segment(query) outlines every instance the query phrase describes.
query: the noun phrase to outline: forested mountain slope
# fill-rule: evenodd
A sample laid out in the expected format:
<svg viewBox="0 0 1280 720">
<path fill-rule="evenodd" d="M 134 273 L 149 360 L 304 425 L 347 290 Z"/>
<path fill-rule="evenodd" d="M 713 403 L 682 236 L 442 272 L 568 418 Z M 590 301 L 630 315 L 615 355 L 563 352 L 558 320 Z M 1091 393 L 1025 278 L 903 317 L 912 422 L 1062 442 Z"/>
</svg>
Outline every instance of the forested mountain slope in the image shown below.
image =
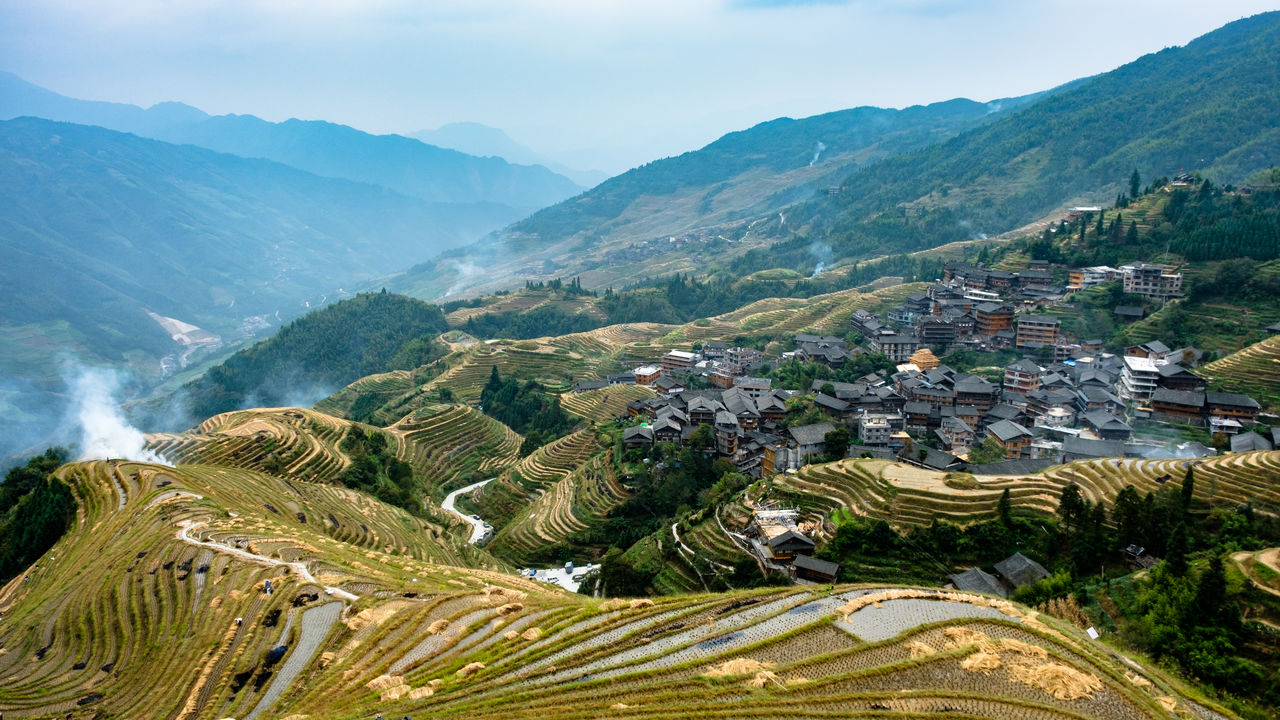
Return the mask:
<svg viewBox="0 0 1280 720">
<path fill-rule="evenodd" d="M 701 149 L 654 161 L 609 180 L 581 196 L 543 210 L 511 227 L 510 232 L 535 233 L 551 241 L 582 236 L 598 241 L 676 233 L 730 219 L 766 212 L 808 197 L 853 170 L 890 155 L 930 145 L 1031 101 L 1035 96 L 983 102 L 960 99 L 902 109 L 859 107 L 801 119 L 779 118 L 724 136 Z"/>
<path fill-rule="evenodd" d="M 1280 93 L 1280 13 L 1272 12 L 1237 21 L 1182 46 L 1155 53 L 1050 96 L 997 121 L 946 141 L 860 170 L 842 181 L 843 193 L 816 201 L 795 213 L 796 222 L 811 221 L 810 232 L 827 236 L 837 256 L 908 250 L 1010 230 L 1070 203 L 1109 205 L 1136 167 L 1145 178 L 1196 170 L 1219 184 L 1235 182 L 1275 163 L 1280 154 Z"/>
<path fill-rule="evenodd" d="M 240 351 L 183 387 L 182 397 L 191 421 L 250 406 L 309 405 L 360 377 L 387 370 L 413 370 L 443 356 L 448 349 L 434 338 L 448 327 L 438 306 L 384 292 L 375 294 L 363 294 L 329 306 L 295 320 L 264 341 Z"/>
<path fill-rule="evenodd" d="M 66 371 L 60 361 L 71 355 L 88 364 L 130 364 L 143 378 L 160 375 L 160 358 L 185 350 L 148 312 L 197 326 L 226 342 L 303 313 L 309 304 L 335 299 L 416 258 L 423 259 L 470 239 L 454 229 L 474 222 L 469 208 L 423 202 L 376 186 L 323 178 L 272 162 L 239 158 L 190 146 L 177 146 L 93 127 L 27 118 L 0 123 L 0 216 L 0 372 L 5 378 L 0 457 L 22 446 L 8 444 L 12 439 L 49 432 L 62 415 L 61 403 L 48 393 L 59 392 Z"/>
</svg>

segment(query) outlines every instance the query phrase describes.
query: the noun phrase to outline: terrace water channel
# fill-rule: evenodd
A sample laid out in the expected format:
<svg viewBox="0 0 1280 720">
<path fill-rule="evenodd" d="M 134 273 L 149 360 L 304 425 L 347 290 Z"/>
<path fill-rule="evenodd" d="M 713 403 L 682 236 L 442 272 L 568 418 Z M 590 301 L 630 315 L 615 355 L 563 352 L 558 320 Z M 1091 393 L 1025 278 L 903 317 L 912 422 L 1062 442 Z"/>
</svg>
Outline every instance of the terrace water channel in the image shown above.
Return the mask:
<svg viewBox="0 0 1280 720">
<path fill-rule="evenodd" d="M 456 509 L 456 501 L 459 496 L 468 494 L 486 485 L 495 478 L 491 478 L 464 487 L 449 493 L 441 504 L 442 508 L 462 519 L 472 527 L 469 543 L 478 544 L 491 539 L 494 533 L 492 526 L 477 515 L 468 515 Z M 532 579 L 555 584 L 571 592 L 576 592 L 581 580 L 574 580 L 587 572 L 596 569 L 597 565 L 589 564 L 580 567 L 567 564 L 566 566 L 541 569 L 521 569 L 521 574 Z"/>
</svg>

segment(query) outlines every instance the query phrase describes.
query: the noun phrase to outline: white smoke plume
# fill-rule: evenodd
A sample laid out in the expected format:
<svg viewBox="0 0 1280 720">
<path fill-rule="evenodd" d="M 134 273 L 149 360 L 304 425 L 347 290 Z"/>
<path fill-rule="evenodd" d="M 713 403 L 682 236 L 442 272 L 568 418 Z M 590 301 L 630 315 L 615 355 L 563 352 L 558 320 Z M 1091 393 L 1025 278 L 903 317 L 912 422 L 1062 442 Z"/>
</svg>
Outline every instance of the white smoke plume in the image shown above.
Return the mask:
<svg viewBox="0 0 1280 720">
<path fill-rule="evenodd" d="M 444 297 L 450 296 L 467 288 L 470 281 L 484 272 L 482 267 L 473 262 L 469 259 L 454 261 L 453 266 L 458 275 L 453 285 L 445 291 Z"/>
<path fill-rule="evenodd" d="M 809 164 L 810 167 L 814 166 L 818 160 L 820 155 L 827 147 L 822 141 L 818 141 L 816 145 L 815 151 L 813 156 Z"/>
<path fill-rule="evenodd" d="M 824 242 L 815 240 L 811 245 L 808 251 L 811 256 L 817 261 L 813 272 L 811 278 L 815 277 L 825 270 L 833 255 L 831 246 Z"/>
<path fill-rule="evenodd" d="M 124 459 L 134 461 L 172 465 L 165 458 L 146 448 L 143 433 L 128 423 L 113 398 L 121 383 L 115 371 L 90 368 L 83 368 L 69 384 L 73 395 L 73 413 L 80 426 L 81 460 Z"/>
</svg>

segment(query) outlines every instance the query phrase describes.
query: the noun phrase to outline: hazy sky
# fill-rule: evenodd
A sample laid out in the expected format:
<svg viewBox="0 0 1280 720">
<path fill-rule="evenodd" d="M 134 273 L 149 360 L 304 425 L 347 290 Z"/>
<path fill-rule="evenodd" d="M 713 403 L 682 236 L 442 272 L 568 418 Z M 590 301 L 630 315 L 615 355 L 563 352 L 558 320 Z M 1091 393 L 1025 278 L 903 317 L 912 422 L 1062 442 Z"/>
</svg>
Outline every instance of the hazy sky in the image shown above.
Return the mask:
<svg viewBox="0 0 1280 720">
<path fill-rule="evenodd" d="M 476 121 L 503 128 L 517 140 L 579 167 L 615 170 L 700 146 L 726 132 L 782 115 L 797 117 L 859 105 L 900 107 L 958 97 L 986 100 L 1042 90 L 1075 78 L 1109 70 L 1148 52 L 1185 43 L 1234 19 L 1277 7 L 1277 3 L 1240 0 L 855 0 L 844 1 L 723 0 L 0 0 L 0 68 L 68 96 L 140 104 L 177 99 L 212 113 L 251 113 L 274 121 L 295 117 L 336 121 L 374 132 L 408 132 L 454 121 Z"/>
</svg>

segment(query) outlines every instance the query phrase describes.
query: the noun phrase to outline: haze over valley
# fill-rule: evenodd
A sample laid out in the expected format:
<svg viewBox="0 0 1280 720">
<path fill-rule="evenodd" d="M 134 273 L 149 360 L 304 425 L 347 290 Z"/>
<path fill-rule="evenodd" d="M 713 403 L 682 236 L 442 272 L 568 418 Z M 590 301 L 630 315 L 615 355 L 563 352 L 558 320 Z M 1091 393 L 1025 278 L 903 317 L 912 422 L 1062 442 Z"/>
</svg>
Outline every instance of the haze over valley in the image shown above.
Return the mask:
<svg viewBox="0 0 1280 720">
<path fill-rule="evenodd" d="M 20 0 L 0 7 L 0 678 L 0 715 L 11 718 L 279 719 L 589 717 L 1146 718 L 1277 719 L 1280 696 L 1280 12 L 1258 2 L 1005 3 L 712 0 L 688 2 L 193 3 L 109 0 L 91 8 Z"/>
</svg>

